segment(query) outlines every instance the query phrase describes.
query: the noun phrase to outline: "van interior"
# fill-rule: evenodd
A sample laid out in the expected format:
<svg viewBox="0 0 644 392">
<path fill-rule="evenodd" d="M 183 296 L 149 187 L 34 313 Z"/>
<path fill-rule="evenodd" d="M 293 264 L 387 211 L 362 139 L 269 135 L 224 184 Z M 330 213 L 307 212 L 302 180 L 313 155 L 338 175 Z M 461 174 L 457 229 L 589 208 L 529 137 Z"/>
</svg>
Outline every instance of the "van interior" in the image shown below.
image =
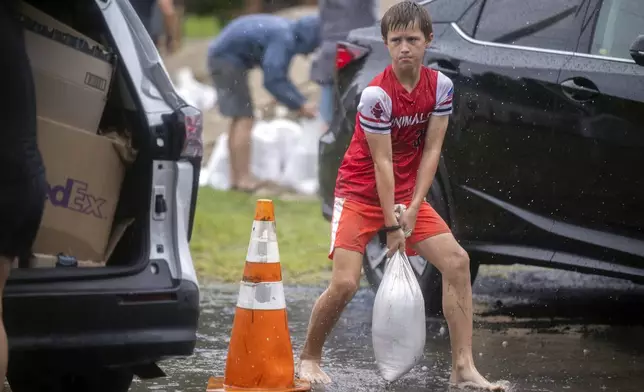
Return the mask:
<svg viewBox="0 0 644 392">
<path fill-rule="evenodd" d="M 129 109 L 123 102 L 134 102 L 134 107 L 140 107 L 132 82 L 124 68 L 119 62 L 119 49 L 110 34 L 96 1 L 78 0 L 61 0 L 54 2 L 43 0 L 29 0 L 25 2 L 113 51 L 116 55 L 115 66 L 104 110 L 99 125 L 98 135 L 115 131 L 123 140 L 127 140 L 136 154 L 134 160 L 126 165 L 125 175 L 122 183 L 111 231 L 113 236 L 117 230 L 125 228 L 107 260 L 97 260 L 89 269 L 73 263 L 74 255 L 59 255 L 65 260 L 71 259 L 72 266 L 61 266 L 58 255 L 48 255 L 58 260 L 58 264 L 45 267 L 33 267 L 29 260 L 20 260 L 11 275 L 11 282 L 41 280 L 87 278 L 92 276 L 103 277 L 107 274 L 128 274 L 146 267 L 149 242 L 148 234 L 152 177 L 151 150 L 153 139 L 146 120 L 141 111 Z"/>
</svg>

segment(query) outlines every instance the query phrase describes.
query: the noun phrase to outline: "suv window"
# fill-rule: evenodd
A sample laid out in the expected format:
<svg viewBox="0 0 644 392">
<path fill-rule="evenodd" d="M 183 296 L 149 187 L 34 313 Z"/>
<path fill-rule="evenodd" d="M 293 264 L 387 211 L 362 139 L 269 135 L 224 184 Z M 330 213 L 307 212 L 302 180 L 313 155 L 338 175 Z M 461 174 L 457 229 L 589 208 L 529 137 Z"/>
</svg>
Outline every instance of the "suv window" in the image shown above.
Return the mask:
<svg viewBox="0 0 644 392">
<path fill-rule="evenodd" d="M 463 14 L 476 0 L 433 0 L 433 1 L 422 3 L 428 10 L 434 23 L 448 23 L 457 21 Z M 347 1 L 356 1 L 354 0 L 344 0 Z"/>
<path fill-rule="evenodd" d="M 484 41 L 557 50 L 571 51 L 575 50 L 580 31 L 576 18 L 576 14 L 582 0 L 540 0 L 536 1 L 520 0 L 484 0 L 478 25 L 474 30 L 476 39 Z"/>
<path fill-rule="evenodd" d="M 478 20 L 481 13 L 481 9 L 484 2 L 483 0 L 473 3 L 457 23 L 462 30 L 467 34 L 473 38 L 476 34 L 476 29 Z"/>
<path fill-rule="evenodd" d="M 602 3 L 590 49 L 590 53 L 604 56 L 631 59 L 629 51 L 631 45 L 640 34 L 644 34 L 644 2 L 641 0 L 604 0 Z"/>
</svg>

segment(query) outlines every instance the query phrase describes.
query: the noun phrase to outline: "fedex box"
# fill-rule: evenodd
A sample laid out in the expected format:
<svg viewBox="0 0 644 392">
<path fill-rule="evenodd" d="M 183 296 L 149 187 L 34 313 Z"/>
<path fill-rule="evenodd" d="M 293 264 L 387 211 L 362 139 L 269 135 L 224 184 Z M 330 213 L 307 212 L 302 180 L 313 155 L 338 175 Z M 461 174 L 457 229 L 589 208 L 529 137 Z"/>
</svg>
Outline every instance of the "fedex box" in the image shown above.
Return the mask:
<svg viewBox="0 0 644 392">
<path fill-rule="evenodd" d="M 53 28 L 58 30 L 64 33 L 71 34 L 77 37 L 85 38 L 88 42 L 93 42 L 91 39 L 84 35 L 83 35 L 74 29 L 33 6 L 23 1 L 20 4 L 20 10 L 21 14 L 49 28 Z"/>
<path fill-rule="evenodd" d="M 124 176 L 125 168 L 117 149 L 122 147 L 112 140 L 38 116 L 38 143 L 45 164 L 48 192 L 44 214 L 34 247 L 34 253 L 55 255 L 61 253 L 75 257 L 80 260 L 103 261 Z"/>
<path fill-rule="evenodd" d="M 21 19 L 25 33 L 25 43 L 34 79 L 38 115 L 91 132 L 96 133 L 104 110 L 114 69 L 115 56 L 103 46 L 51 17 L 24 3 L 21 9 Z"/>
</svg>

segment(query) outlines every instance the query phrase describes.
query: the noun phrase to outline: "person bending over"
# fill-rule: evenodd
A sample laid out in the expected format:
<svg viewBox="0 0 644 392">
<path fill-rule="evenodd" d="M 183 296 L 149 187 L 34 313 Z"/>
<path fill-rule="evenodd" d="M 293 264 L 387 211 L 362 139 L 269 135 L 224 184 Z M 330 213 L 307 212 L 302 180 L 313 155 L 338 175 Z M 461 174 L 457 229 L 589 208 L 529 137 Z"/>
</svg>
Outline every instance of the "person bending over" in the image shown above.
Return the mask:
<svg viewBox="0 0 644 392">
<path fill-rule="evenodd" d="M 288 74 L 291 61 L 296 54 L 310 54 L 320 45 L 320 21 L 318 15 L 306 16 L 294 21 L 279 16 L 267 14 L 256 14 L 239 17 L 226 26 L 210 44 L 208 52 L 208 65 L 218 97 L 219 112 L 224 116 L 231 118 L 228 140 L 229 155 L 231 160 L 231 179 L 232 189 L 253 192 L 262 185 L 251 173 L 250 167 L 251 157 L 251 133 L 254 122 L 254 110 L 248 83 L 248 73 L 252 68 L 262 67 L 265 88 L 281 103 L 305 117 L 312 118 L 317 115 L 316 106 L 308 101 L 291 81 Z"/>
</svg>

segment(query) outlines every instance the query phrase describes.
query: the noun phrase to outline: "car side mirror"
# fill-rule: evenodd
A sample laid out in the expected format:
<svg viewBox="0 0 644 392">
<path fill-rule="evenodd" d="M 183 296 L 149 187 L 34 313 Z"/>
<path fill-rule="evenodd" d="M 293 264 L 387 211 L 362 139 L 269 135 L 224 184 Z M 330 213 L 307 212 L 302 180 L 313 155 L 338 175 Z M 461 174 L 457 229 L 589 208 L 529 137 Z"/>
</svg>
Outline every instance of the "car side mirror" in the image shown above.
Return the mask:
<svg viewBox="0 0 644 392">
<path fill-rule="evenodd" d="M 644 35 L 639 35 L 635 41 L 631 46 L 630 51 L 631 56 L 634 60 L 636 64 L 644 66 Z"/>
</svg>

